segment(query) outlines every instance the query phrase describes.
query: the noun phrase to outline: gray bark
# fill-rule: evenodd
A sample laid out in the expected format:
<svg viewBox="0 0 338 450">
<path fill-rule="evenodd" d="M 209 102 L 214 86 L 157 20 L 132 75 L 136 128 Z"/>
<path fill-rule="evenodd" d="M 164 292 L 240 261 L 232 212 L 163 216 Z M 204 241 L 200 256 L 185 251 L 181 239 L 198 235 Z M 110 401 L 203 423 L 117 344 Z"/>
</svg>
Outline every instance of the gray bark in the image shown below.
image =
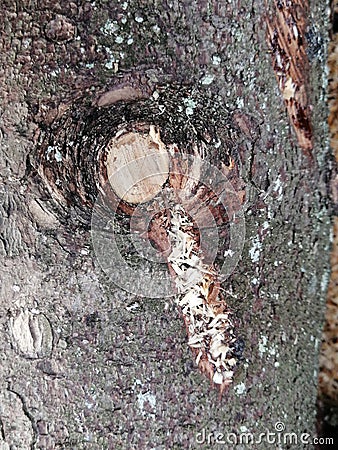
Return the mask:
<svg viewBox="0 0 338 450">
<path fill-rule="evenodd" d="M 56 3 L 47 1 L 2 2 L 0 53 L 1 106 L 0 139 L 1 212 L 0 247 L 2 272 L 0 313 L 1 353 L 0 432 L 1 448 L 152 449 L 217 448 L 217 444 L 195 441 L 203 430 L 215 440 L 218 433 L 254 433 L 275 432 L 275 423 L 283 422 L 287 433 L 315 435 L 318 358 L 329 269 L 330 224 L 328 200 L 329 156 L 325 107 L 326 9 L 323 2 L 313 1 L 309 12 L 309 96 L 312 109 L 314 156 L 311 164 L 298 145 L 276 82 L 265 34 L 266 2 L 158 1 Z M 48 138 L 67 141 L 77 136 L 76 124 L 89 124 L 94 134 L 91 150 L 103 127 L 95 128 L 98 101 L 105 92 L 127 85 L 142 93 L 127 109 L 140 118 L 142 105 L 145 120 L 157 118 L 167 140 L 179 139 L 189 147 L 191 129 L 206 129 L 225 144 L 233 145 L 242 165 L 241 177 L 246 185 L 246 236 L 241 260 L 230 278 L 223 284 L 228 302 L 239 320 L 237 333 L 245 342 L 244 358 L 235 376 L 234 384 L 222 398 L 193 364 L 180 314 L 166 299 L 146 299 L 128 293 L 111 283 L 95 258 L 89 232 L 91 205 L 96 192 L 95 170 L 85 183 L 77 178 L 87 166 L 70 157 L 67 177 L 58 167 L 57 154 L 51 152 L 50 173 L 65 175 L 64 187 L 52 193 L 38 169 L 43 162 L 39 156 Z M 208 157 L 214 162 L 227 160 L 210 140 Z M 123 106 L 113 105 L 106 109 L 115 121 Z M 160 92 L 164 104 L 159 106 L 151 96 L 154 91 Z M 65 207 L 55 197 L 59 190 L 68 199 Z M 165 110 L 166 126 L 156 114 L 159 107 Z M 263 448 L 277 448 L 263 438 Z M 247 448 L 229 442 L 224 448 Z M 297 448 L 314 448 L 298 441 Z M 186 114 L 186 108 L 192 105 L 194 114 Z M 136 302 L 138 308 L 126 308 Z"/>
</svg>

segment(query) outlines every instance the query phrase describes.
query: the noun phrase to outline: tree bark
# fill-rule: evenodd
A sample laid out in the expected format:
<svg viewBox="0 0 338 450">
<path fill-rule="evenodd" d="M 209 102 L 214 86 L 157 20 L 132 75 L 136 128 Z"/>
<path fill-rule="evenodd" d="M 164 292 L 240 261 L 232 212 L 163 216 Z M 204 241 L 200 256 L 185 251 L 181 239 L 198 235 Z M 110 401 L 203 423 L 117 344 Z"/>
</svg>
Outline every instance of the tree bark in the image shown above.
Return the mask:
<svg viewBox="0 0 338 450">
<path fill-rule="evenodd" d="M 328 188 L 331 170 L 326 121 L 326 6 L 315 0 L 306 11 L 307 23 L 299 26 L 302 42 L 298 42 L 308 75 L 294 85 L 286 84 L 288 67 L 282 66 L 284 77 L 279 74 L 277 51 L 283 51 L 283 44 L 273 38 L 281 32 L 277 11 L 289 11 L 284 2 L 188 1 L 73 2 L 25 1 L 15 3 L 2 1 L 0 52 L 1 108 L 0 137 L 1 214 L 0 247 L 2 262 L 0 331 L 2 348 L 0 432 L 1 448 L 151 449 L 210 448 L 225 440 L 224 448 L 246 448 L 240 441 L 241 433 L 250 433 L 258 440 L 260 433 L 277 433 L 282 447 L 286 432 L 297 434 L 297 448 L 315 448 L 309 441 L 316 436 L 316 405 L 319 349 L 329 273 L 330 215 Z M 110 139 L 123 127 L 134 130 L 137 124 L 156 125 L 166 146 L 176 145 L 183 154 L 203 149 L 205 160 L 222 169 L 235 166 L 232 182 L 242 199 L 247 232 L 239 263 L 221 287 L 236 320 L 236 335 L 246 346 L 230 388 L 221 398 L 195 364 L 188 347 L 185 327 L 176 305 L 165 297 L 145 298 L 132 292 L 143 288 L 142 279 L 129 280 L 132 286 L 129 292 L 113 282 L 102 268 L 91 241 L 91 217 L 101 185 L 107 180 L 101 155 Z M 126 206 L 119 216 L 117 235 L 125 233 L 130 211 Z M 125 248 L 125 257 L 133 264 L 136 254 Z M 298 11 L 292 11 L 296 25 L 303 15 Z M 263 436 L 264 449 L 273 443 Z M 303 108 L 303 123 L 296 115 Z M 263 445 L 254 440 L 253 449 Z"/>
</svg>

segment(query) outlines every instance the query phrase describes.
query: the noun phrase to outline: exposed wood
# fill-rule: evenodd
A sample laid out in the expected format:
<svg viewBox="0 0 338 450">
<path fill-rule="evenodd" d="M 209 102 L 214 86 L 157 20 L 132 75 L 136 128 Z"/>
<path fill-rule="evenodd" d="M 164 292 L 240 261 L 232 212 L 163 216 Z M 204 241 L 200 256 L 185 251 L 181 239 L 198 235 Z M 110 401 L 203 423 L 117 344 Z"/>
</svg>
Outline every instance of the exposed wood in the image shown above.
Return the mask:
<svg viewBox="0 0 338 450">
<path fill-rule="evenodd" d="M 169 175 L 169 156 L 159 134 L 152 125 L 149 135 L 144 136 L 139 133 L 129 132 L 121 135 L 113 139 L 108 143 L 107 150 L 107 160 L 106 162 L 108 178 L 111 186 L 120 199 L 133 204 L 142 203 L 148 201 L 160 192 Z"/>
<path fill-rule="evenodd" d="M 274 71 L 292 124 L 296 133 L 299 145 L 310 158 L 312 157 L 313 142 L 310 108 L 308 97 L 308 89 L 309 63 L 306 48 L 305 34 L 308 26 L 307 20 L 309 11 L 309 6 L 308 1 L 299 0 L 291 2 L 284 0 L 275 0 L 275 9 L 273 18 L 267 19 L 268 40 L 271 50 Z"/>
</svg>

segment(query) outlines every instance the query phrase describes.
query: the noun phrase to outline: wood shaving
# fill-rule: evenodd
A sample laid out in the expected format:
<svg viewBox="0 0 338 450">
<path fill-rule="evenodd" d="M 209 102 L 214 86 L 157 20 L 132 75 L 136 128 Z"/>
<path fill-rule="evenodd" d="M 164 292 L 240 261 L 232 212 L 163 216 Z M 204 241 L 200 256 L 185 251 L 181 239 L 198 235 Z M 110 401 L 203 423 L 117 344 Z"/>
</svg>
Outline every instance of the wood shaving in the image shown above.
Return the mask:
<svg viewBox="0 0 338 450">
<path fill-rule="evenodd" d="M 203 263 L 203 257 L 198 246 L 196 233 L 182 205 L 177 204 L 171 212 L 171 228 L 169 232 L 169 236 L 171 243 L 171 251 L 168 260 L 176 275 L 175 282 L 178 294 L 174 301 L 181 309 L 188 334 L 188 344 L 195 355 L 195 361 L 202 371 L 206 372 L 212 382 L 219 386 L 221 394 L 231 383 L 237 361 L 231 349 L 236 340 L 233 331 L 234 327 L 229 309 L 225 301 L 221 298 L 215 268 Z M 213 294 L 215 289 L 217 295 Z"/>
</svg>

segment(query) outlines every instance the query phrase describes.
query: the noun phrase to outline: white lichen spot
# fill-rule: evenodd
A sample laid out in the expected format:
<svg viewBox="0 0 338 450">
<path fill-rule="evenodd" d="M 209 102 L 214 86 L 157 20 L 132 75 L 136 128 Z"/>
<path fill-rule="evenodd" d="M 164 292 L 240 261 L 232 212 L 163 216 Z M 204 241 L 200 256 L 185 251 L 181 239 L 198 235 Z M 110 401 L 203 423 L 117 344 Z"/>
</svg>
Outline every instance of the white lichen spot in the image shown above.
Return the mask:
<svg viewBox="0 0 338 450">
<path fill-rule="evenodd" d="M 122 24 L 126 24 L 127 23 L 127 19 L 124 15 L 121 19 Z"/>
<path fill-rule="evenodd" d="M 273 190 L 277 195 L 277 200 L 280 201 L 282 200 L 283 190 L 282 182 L 281 179 L 280 175 L 279 175 L 276 180 L 274 184 L 274 186 Z"/>
<path fill-rule="evenodd" d="M 272 357 L 275 359 L 277 359 L 279 355 L 278 348 L 275 343 L 270 346 L 268 346 L 268 340 L 266 336 L 262 336 L 260 342 L 259 340 L 258 350 L 261 358 L 265 354 L 267 354 L 267 358 Z M 279 362 L 275 361 L 274 365 L 276 368 L 279 367 Z"/>
<path fill-rule="evenodd" d="M 123 43 L 123 39 L 124 40 L 122 36 L 118 36 L 115 38 L 115 42 L 119 44 Z"/>
<path fill-rule="evenodd" d="M 31 39 L 29 38 L 27 38 L 23 40 L 23 44 L 24 48 L 28 48 L 31 44 Z"/>
<path fill-rule="evenodd" d="M 130 45 L 134 42 L 133 38 L 129 37 L 131 38 L 128 38 L 127 43 L 129 45 Z"/>
<path fill-rule="evenodd" d="M 241 425 L 243 426 L 240 426 L 240 431 L 241 433 L 245 433 L 249 430 L 248 429 L 245 425 Z"/>
<path fill-rule="evenodd" d="M 186 106 L 185 112 L 187 116 L 190 116 L 194 114 L 194 109 L 196 106 L 196 104 L 194 100 L 190 98 L 188 99 L 184 99 L 184 102 Z"/>
<path fill-rule="evenodd" d="M 144 393 L 144 394 L 140 393 L 138 394 L 137 399 L 138 407 L 142 415 L 155 419 L 156 407 L 156 399 L 155 395 L 154 395 L 149 392 Z M 148 406 L 145 410 L 145 405 L 147 402 Z M 148 411 L 151 410 L 152 412 Z"/>
<path fill-rule="evenodd" d="M 262 226 L 262 231 L 264 231 L 268 229 L 269 229 L 270 225 L 271 224 L 267 221 L 265 221 Z"/>
<path fill-rule="evenodd" d="M 157 101 L 159 97 L 159 93 L 155 90 L 152 95 L 152 97 L 153 97 L 155 101 Z"/>
<path fill-rule="evenodd" d="M 108 60 L 105 64 L 105 67 L 110 70 L 113 69 L 115 70 L 115 64 L 119 61 L 116 61 L 116 59 L 111 50 L 109 47 L 105 47 L 106 52 L 109 59 Z"/>
<path fill-rule="evenodd" d="M 158 25 L 154 25 L 152 28 L 155 33 L 158 34 L 162 31 L 161 30 L 159 26 Z"/>
<path fill-rule="evenodd" d="M 256 237 L 252 239 L 252 246 L 249 250 L 249 254 L 252 261 L 252 262 L 256 263 L 259 261 L 262 247 L 262 243 L 260 241 L 258 236 L 256 236 Z"/>
<path fill-rule="evenodd" d="M 111 35 L 115 33 L 119 30 L 119 25 L 114 20 L 114 22 L 109 19 L 108 19 L 103 27 L 100 28 L 100 30 L 103 34 L 107 35 Z"/>
<path fill-rule="evenodd" d="M 268 340 L 266 336 L 262 336 L 260 342 L 259 340 L 258 349 L 259 353 L 262 358 L 263 354 L 267 352 L 268 350 L 267 344 Z"/>
<path fill-rule="evenodd" d="M 235 386 L 234 387 L 235 392 L 237 396 L 243 395 L 246 391 L 246 387 L 244 383 L 242 382 Z"/>
<path fill-rule="evenodd" d="M 332 244 L 334 240 L 334 229 L 332 228 L 329 233 L 329 240 L 330 244 Z"/>
<path fill-rule="evenodd" d="M 51 153 L 53 152 L 54 153 L 54 157 L 57 162 L 62 162 L 62 155 L 58 149 L 57 147 L 49 146 L 48 146 L 46 150 L 46 157 L 47 161 L 51 161 L 52 157 Z"/>
<path fill-rule="evenodd" d="M 53 150 L 54 152 L 54 147 L 52 146 L 48 146 L 46 150 L 46 157 L 47 161 L 50 161 L 50 154 Z"/>
<path fill-rule="evenodd" d="M 128 3 L 126 2 L 124 2 L 121 6 L 123 10 L 126 10 L 128 7 Z"/>
<path fill-rule="evenodd" d="M 114 65 L 114 62 L 110 60 L 111 61 L 108 61 L 105 65 L 106 68 L 110 70 L 113 69 Z"/>
<path fill-rule="evenodd" d="M 142 23 L 144 21 L 143 17 L 136 15 L 135 17 L 135 21 L 139 23 Z"/>
<path fill-rule="evenodd" d="M 278 352 L 277 347 L 274 345 L 272 345 L 269 349 L 268 351 L 269 355 L 273 356 L 277 356 L 276 355 L 278 356 Z"/>
<path fill-rule="evenodd" d="M 329 273 L 327 272 L 325 272 L 322 277 L 321 282 L 321 290 L 322 292 L 326 292 L 328 286 L 329 280 L 330 276 L 329 278 Z"/>
<path fill-rule="evenodd" d="M 89 69 L 95 68 L 94 67 L 94 63 L 88 63 L 84 66 Z"/>
<path fill-rule="evenodd" d="M 240 108 L 244 108 L 244 99 L 242 97 L 238 97 L 236 100 L 237 107 Z"/>
<path fill-rule="evenodd" d="M 55 159 L 58 163 L 62 162 L 62 155 L 58 149 L 56 149 L 55 154 Z"/>
<path fill-rule="evenodd" d="M 89 402 L 87 401 L 85 402 L 86 408 L 90 410 L 91 409 L 95 406 L 95 403 Z"/>
<path fill-rule="evenodd" d="M 212 60 L 213 65 L 220 65 L 221 61 L 221 57 L 217 55 L 213 55 Z"/>
<path fill-rule="evenodd" d="M 200 81 L 201 84 L 204 85 L 209 85 L 213 82 L 214 78 L 214 75 L 208 74 L 204 76 Z"/>
</svg>

